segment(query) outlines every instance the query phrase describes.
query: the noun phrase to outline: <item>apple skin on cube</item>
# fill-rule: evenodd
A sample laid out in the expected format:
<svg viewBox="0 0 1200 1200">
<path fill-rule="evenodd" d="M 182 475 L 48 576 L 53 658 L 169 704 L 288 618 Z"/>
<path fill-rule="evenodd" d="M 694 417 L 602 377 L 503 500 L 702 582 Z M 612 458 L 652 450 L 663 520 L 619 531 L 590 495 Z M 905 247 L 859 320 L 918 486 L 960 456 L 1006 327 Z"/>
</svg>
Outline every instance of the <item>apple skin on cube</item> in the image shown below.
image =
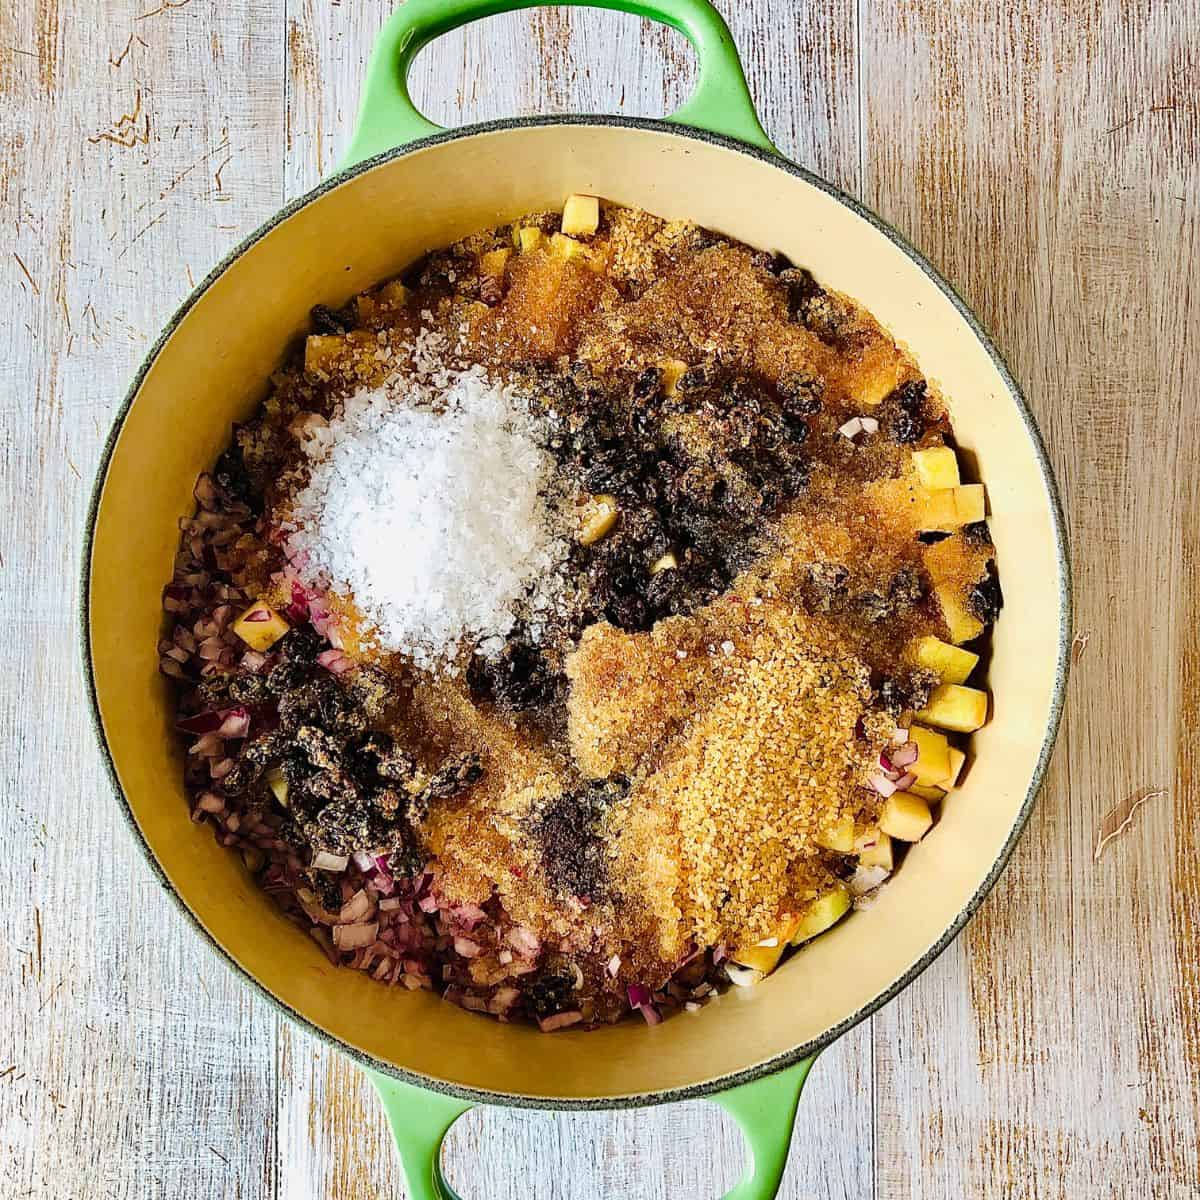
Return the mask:
<svg viewBox="0 0 1200 1200">
<path fill-rule="evenodd" d="M 921 485 L 930 490 L 936 490 L 953 488 L 959 486 L 960 478 L 957 457 L 953 448 L 941 446 L 927 449 L 914 451 L 912 457 Z"/>
<path fill-rule="evenodd" d="M 969 611 L 964 598 L 956 587 L 950 584 L 937 584 L 934 590 L 953 642 L 960 644 L 972 640 L 982 634 L 985 625 Z"/>
<path fill-rule="evenodd" d="M 564 234 L 573 235 L 590 235 L 596 232 L 599 222 L 599 202 L 596 196 L 573 194 L 565 202 L 562 217 L 561 227 Z"/>
<path fill-rule="evenodd" d="M 908 792 L 896 792 L 885 801 L 880 817 L 880 828 L 892 838 L 907 842 L 919 842 L 932 825 L 932 815 L 927 804 L 923 799 Z"/>
<path fill-rule="evenodd" d="M 920 719 L 938 727 L 964 733 L 976 731 L 986 723 L 988 711 L 988 694 L 978 689 L 952 684 L 943 684 L 934 689 L 925 708 L 917 714 Z"/>
<path fill-rule="evenodd" d="M 925 636 L 916 640 L 911 646 L 911 656 L 916 665 L 936 673 L 943 683 L 963 684 L 979 661 L 979 655 L 931 636 Z"/>
<path fill-rule="evenodd" d="M 926 786 L 934 786 L 947 776 L 950 770 L 949 745 L 945 736 L 937 732 L 914 725 L 910 728 L 909 739 L 916 745 L 918 752 L 917 760 L 908 769 L 916 777 L 917 783 Z"/>
<path fill-rule="evenodd" d="M 289 631 L 291 625 L 266 602 L 258 601 L 248 607 L 233 623 L 231 629 L 250 649 L 264 653 Z"/>
<path fill-rule="evenodd" d="M 849 890 L 844 883 L 838 881 L 832 889 L 810 902 L 800 913 L 797 926 L 791 937 L 791 943 L 796 946 L 814 937 L 830 928 L 848 912 L 851 906 L 851 896 Z"/>
</svg>

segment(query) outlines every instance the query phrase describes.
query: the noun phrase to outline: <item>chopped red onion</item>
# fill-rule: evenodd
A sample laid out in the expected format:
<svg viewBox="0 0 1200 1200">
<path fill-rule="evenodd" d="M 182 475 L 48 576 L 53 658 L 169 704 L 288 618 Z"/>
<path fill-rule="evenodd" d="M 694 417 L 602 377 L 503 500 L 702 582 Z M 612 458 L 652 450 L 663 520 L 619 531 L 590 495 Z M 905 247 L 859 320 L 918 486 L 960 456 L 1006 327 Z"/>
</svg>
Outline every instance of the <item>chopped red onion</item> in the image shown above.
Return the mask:
<svg viewBox="0 0 1200 1200">
<path fill-rule="evenodd" d="M 627 995 L 630 1006 L 634 1008 L 640 1008 L 651 1003 L 651 992 L 646 986 L 638 984 L 632 984 L 627 987 Z"/>
<path fill-rule="evenodd" d="M 245 623 L 263 623 L 269 621 L 271 617 L 271 611 L 267 608 L 258 608 L 244 615 L 240 620 Z"/>
<path fill-rule="evenodd" d="M 418 906 L 422 912 L 429 914 L 437 912 L 439 908 L 439 901 L 431 894 L 421 898 L 418 902 Z"/>
<path fill-rule="evenodd" d="M 355 851 L 352 858 L 358 869 L 364 873 L 372 872 L 375 868 L 375 859 L 371 854 L 365 851 Z"/>
<path fill-rule="evenodd" d="M 538 1018 L 539 1027 L 544 1033 L 548 1033 L 571 1026 L 583 1020 L 582 1012 L 575 1010 L 561 1012 L 545 1018 Z"/>
<path fill-rule="evenodd" d="M 456 936 L 453 942 L 454 948 L 456 953 L 465 958 L 472 958 L 476 957 L 480 954 L 481 950 L 480 944 L 469 938 L 461 936 Z"/>
<path fill-rule="evenodd" d="M 355 949 L 370 945 L 375 941 L 378 931 L 378 922 L 360 924 L 338 925 L 333 927 L 332 933 L 334 944 L 341 950 Z"/>
<path fill-rule="evenodd" d="M 621 963 L 621 959 L 619 955 L 614 954 L 607 963 L 606 970 L 610 977 L 616 978 L 620 968 Z"/>
<path fill-rule="evenodd" d="M 540 949 L 540 940 L 532 931 L 523 926 L 514 926 L 508 932 L 507 937 L 509 942 L 518 953 L 524 957 L 532 957 L 537 955 Z"/>
<path fill-rule="evenodd" d="M 868 781 L 871 787 L 879 793 L 882 797 L 887 798 L 894 794 L 897 789 L 895 783 L 884 774 L 880 772 L 876 772 L 870 776 Z"/>
<path fill-rule="evenodd" d="M 239 707 L 226 710 L 221 724 L 217 731 L 218 735 L 224 738 L 242 738 L 246 736 L 250 725 L 250 713 L 245 707 Z"/>
<path fill-rule="evenodd" d="M 638 1007 L 640 1012 L 647 1025 L 652 1027 L 661 1023 L 663 1019 L 662 1015 L 654 1005 L 649 1003 Z"/>
<path fill-rule="evenodd" d="M 890 756 L 892 765 L 896 768 L 902 769 L 912 765 L 917 762 L 919 755 L 919 748 L 915 742 L 908 742 L 893 750 Z"/>
<path fill-rule="evenodd" d="M 890 873 L 887 869 L 881 866 L 863 867 L 859 866 L 847 884 L 853 896 L 862 896 L 876 889 L 886 880 Z"/>
<path fill-rule="evenodd" d="M 917 780 L 917 775 L 909 772 L 900 776 L 895 782 L 894 786 L 897 791 L 904 791 L 909 789 Z"/>
<path fill-rule="evenodd" d="M 327 851 L 321 850 L 314 857 L 312 863 L 313 869 L 334 872 L 340 872 L 345 870 L 349 861 L 348 856 L 334 854 Z"/>
<path fill-rule="evenodd" d="M 857 417 L 853 417 L 839 427 L 838 433 L 850 440 L 863 431 L 863 424 L 861 418 Z"/>
<path fill-rule="evenodd" d="M 869 434 L 877 434 L 880 428 L 878 419 L 871 417 L 861 417 L 859 420 L 862 431 Z"/>
</svg>

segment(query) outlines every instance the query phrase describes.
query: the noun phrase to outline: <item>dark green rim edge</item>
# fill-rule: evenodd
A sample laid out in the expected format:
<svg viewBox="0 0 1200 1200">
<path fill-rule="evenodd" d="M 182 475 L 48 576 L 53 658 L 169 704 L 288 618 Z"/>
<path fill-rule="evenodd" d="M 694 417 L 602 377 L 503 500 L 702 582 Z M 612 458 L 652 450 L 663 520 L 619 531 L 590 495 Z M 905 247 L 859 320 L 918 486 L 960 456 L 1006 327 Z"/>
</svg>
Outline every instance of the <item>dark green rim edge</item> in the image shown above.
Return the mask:
<svg viewBox="0 0 1200 1200">
<path fill-rule="evenodd" d="M 930 262 L 887 222 L 831 184 L 789 160 L 723 136 L 654 119 L 599 115 L 567 115 L 515 118 L 479 123 L 423 138 L 365 160 L 335 174 L 292 201 L 230 251 L 176 310 L 141 364 L 112 423 L 96 472 L 86 518 L 79 581 L 79 644 L 91 722 L 110 782 L 124 817 L 157 880 L 213 952 L 281 1014 L 363 1066 L 415 1086 L 481 1104 L 561 1111 L 607 1110 L 640 1107 L 701 1098 L 766 1077 L 820 1051 L 890 1001 L 939 957 L 978 909 L 1008 863 L 1027 824 L 1052 756 L 1065 704 L 1073 610 L 1071 564 L 1060 494 L 1042 436 L 1026 401 L 1004 359 L 973 312 Z M 807 182 L 853 211 L 903 251 L 950 301 L 988 353 L 1020 415 L 1038 461 L 1052 517 L 1061 585 L 1058 659 L 1053 700 L 1046 732 L 1024 804 L 1007 840 L 984 881 L 938 940 L 894 984 L 818 1038 L 739 1072 L 686 1087 L 622 1096 L 578 1099 L 483 1091 L 420 1075 L 374 1057 L 336 1038 L 275 996 L 216 941 L 168 879 L 139 826 L 121 786 L 102 726 L 92 669 L 89 601 L 92 548 L 98 509 L 112 454 L 128 413 L 151 366 L 184 317 L 211 285 L 248 249 L 301 208 L 350 179 L 386 162 L 447 142 L 515 128 L 545 125 L 596 125 L 658 132 L 717 145 L 763 162 Z"/>
</svg>

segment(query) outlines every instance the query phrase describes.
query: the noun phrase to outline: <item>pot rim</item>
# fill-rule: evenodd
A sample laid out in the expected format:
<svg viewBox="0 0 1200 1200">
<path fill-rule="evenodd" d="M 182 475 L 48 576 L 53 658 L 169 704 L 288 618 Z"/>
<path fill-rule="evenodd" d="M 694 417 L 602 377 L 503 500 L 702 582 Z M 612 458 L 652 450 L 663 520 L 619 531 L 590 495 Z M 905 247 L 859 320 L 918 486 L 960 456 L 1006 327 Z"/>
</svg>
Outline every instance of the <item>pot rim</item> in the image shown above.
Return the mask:
<svg viewBox="0 0 1200 1200">
<path fill-rule="evenodd" d="M 606 115 L 574 114 L 508 118 L 472 124 L 414 140 L 341 169 L 287 204 L 229 251 L 176 309 L 142 361 L 111 424 L 96 471 L 85 521 L 79 580 L 78 637 L 91 725 L 122 814 L 156 879 L 211 951 L 281 1014 L 364 1067 L 420 1088 L 479 1104 L 561 1111 L 616 1110 L 702 1098 L 767 1077 L 819 1052 L 894 998 L 937 959 L 973 916 L 1006 867 L 1027 824 L 1047 770 L 1061 723 L 1068 675 L 1073 603 L 1071 565 L 1060 493 L 1042 436 L 1020 387 L 978 318 L 935 267 L 888 222 L 830 183 L 789 159 L 721 135 L 660 119 Z M 917 265 L 951 303 L 988 354 L 1020 416 L 1036 458 L 1049 503 L 1060 579 L 1058 651 L 1051 708 L 1038 759 L 1023 803 L 1007 839 L 984 880 L 934 944 L 889 987 L 817 1038 L 759 1063 L 714 1079 L 666 1090 L 607 1097 L 549 1097 L 469 1088 L 410 1071 L 357 1049 L 322 1028 L 270 991 L 214 938 L 169 879 L 141 829 L 121 785 L 101 719 L 92 662 L 90 607 L 91 559 L 99 505 L 117 441 L 146 376 L 164 346 L 199 299 L 237 259 L 291 215 L 343 183 L 382 164 L 440 144 L 518 128 L 558 125 L 605 126 L 655 132 L 710 143 L 774 166 L 834 198 L 881 233 Z"/>
</svg>

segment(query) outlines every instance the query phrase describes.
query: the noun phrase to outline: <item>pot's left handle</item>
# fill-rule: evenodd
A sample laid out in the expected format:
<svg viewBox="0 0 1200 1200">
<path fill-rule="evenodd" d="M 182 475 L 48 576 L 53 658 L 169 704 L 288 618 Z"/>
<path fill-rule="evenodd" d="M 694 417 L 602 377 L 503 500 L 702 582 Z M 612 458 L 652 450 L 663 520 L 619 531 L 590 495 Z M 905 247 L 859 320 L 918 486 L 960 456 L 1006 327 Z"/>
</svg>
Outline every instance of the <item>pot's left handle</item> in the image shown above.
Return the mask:
<svg viewBox="0 0 1200 1200">
<path fill-rule="evenodd" d="M 717 1094 L 711 1098 L 733 1117 L 743 1132 L 749 1151 L 746 1174 L 724 1200 L 774 1200 L 786 1165 L 800 1093 L 816 1054 L 766 1078 Z M 473 1106 L 470 1102 L 427 1091 L 374 1071 L 366 1071 L 379 1092 L 394 1136 L 408 1186 L 409 1200 L 461 1200 L 441 1175 L 440 1156 L 445 1136 L 458 1117 Z"/>
<path fill-rule="evenodd" d="M 525 8 L 554 5 L 598 7 L 642 16 L 675 28 L 686 36 L 699 56 L 699 80 L 692 97 L 668 120 L 724 135 L 753 146 L 775 152 L 758 119 L 734 42 L 725 21 L 708 0 L 405 0 L 386 22 L 372 49 L 356 123 L 343 168 L 418 139 L 445 131 L 418 112 L 408 90 L 408 77 L 414 59 L 427 44 L 451 30 L 480 19 Z"/>
</svg>

